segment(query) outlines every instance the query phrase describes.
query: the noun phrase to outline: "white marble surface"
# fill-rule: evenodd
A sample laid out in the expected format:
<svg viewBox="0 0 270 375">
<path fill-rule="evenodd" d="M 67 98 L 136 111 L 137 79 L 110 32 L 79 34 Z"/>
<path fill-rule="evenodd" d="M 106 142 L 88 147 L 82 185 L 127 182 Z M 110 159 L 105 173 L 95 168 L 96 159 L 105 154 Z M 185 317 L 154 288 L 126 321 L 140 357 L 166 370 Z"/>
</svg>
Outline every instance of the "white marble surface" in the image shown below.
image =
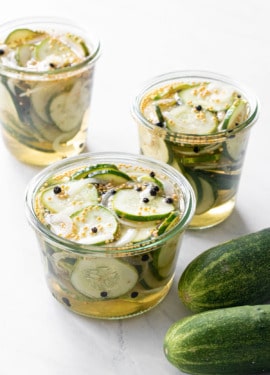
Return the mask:
<svg viewBox="0 0 270 375">
<path fill-rule="evenodd" d="M 231 238 L 270 226 L 270 189 L 269 166 L 270 118 L 269 94 L 270 80 L 270 27 L 269 18 L 270 4 L 268 0 L 225 1 L 207 0 L 166 0 L 89 0 L 86 11 L 86 0 L 66 1 L 48 0 L 44 3 L 31 0 L 20 1 L 5 1 L 5 8 L 1 10 L 0 24 L 14 17 L 38 15 L 42 14 L 66 17 L 88 24 L 98 32 L 102 41 L 103 52 L 96 73 L 88 147 L 90 151 L 117 150 L 138 153 L 137 131 L 130 115 L 130 105 L 133 95 L 141 83 L 155 75 L 178 69 L 197 69 L 210 70 L 232 76 L 244 82 L 254 89 L 261 102 L 261 114 L 258 122 L 252 131 L 239 191 L 236 210 L 228 220 L 215 228 L 199 232 L 186 232 L 178 264 L 175 282 L 167 298 L 156 308 L 144 315 L 123 321 L 100 321 L 81 317 L 71 313 L 53 299 L 46 287 L 35 237 L 25 218 L 23 197 L 27 182 L 39 170 L 20 163 L 11 156 L 0 140 L 1 202 L 0 228 L 2 240 L 1 251 L 0 293 L 1 300 L 0 319 L 0 375 L 91 375 L 146 375 L 181 374 L 165 358 L 162 347 L 165 333 L 172 323 L 189 314 L 178 299 L 176 291 L 177 281 L 186 264 L 198 254 L 207 248 Z"/>
</svg>

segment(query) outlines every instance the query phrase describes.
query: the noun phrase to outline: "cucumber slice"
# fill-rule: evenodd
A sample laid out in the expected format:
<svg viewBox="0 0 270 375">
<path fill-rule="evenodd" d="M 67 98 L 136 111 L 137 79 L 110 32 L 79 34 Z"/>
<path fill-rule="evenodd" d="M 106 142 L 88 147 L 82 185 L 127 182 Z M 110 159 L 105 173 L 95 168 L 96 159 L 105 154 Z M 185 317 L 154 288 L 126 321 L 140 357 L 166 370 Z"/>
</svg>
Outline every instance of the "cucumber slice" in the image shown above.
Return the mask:
<svg viewBox="0 0 270 375">
<path fill-rule="evenodd" d="M 171 97 L 172 94 L 178 93 L 183 90 L 185 90 L 198 86 L 198 83 L 176 82 L 178 83 L 173 84 L 168 86 L 163 89 L 152 98 L 152 100 L 156 100 L 158 101 L 161 99 L 168 98 L 166 97 Z"/>
<path fill-rule="evenodd" d="M 186 177 L 190 183 L 194 191 L 196 199 L 196 210 L 194 214 L 199 215 L 207 211 L 213 207 L 216 202 L 217 196 L 218 195 L 216 182 L 214 177 L 210 177 L 202 172 L 198 171 L 194 171 L 190 169 L 186 168 L 185 173 Z"/>
<path fill-rule="evenodd" d="M 234 138 L 230 138 L 225 142 L 224 143 L 224 148 L 227 156 L 232 160 L 237 162 L 237 161 L 241 162 L 243 158 L 246 151 L 247 142 L 248 140 L 248 136 L 246 132 L 242 133 L 239 133 L 234 136 Z"/>
<path fill-rule="evenodd" d="M 151 238 L 151 237 L 153 233 L 156 229 L 156 225 L 153 225 L 145 228 L 141 228 L 136 230 L 136 235 L 133 237 L 132 242 L 134 243 L 143 241 L 148 239 Z"/>
<path fill-rule="evenodd" d="M 78 261 L 71 276 L 71 282 L 76 290 L 90 298 L 99 299 L 107 299 L 116 298 L 127 293 L 134 288 L 138 279 L 138 274 L 136 268 L 129 264 L 117 259 L 109 258 L 91 258 L 93 259 L 82 260 Z"/>
<path fill-rule="evenodd" d="M 140 151 L 142 154 L 164 162 L 170 164 L 173 157 L 172 153 L 165 140 L 162 135 L 157 133 L 154 128 L 152 131 L 140 126 L 139 127 Z"/>
<path fill-rule="evenodd" d="M 241 99 L 237 99 L 228 110 L 225 115 L 221 128 L 223 129 L 221 130 L 229 130 L 234 128 L 245 120 L 247 116 L 247 103 L 245 100 Z"/>
<path fill-rule="evenodd" d="M 167 279 L 165 278 L 160 277 L 156 271 L 156 269 L 154 268 L 152 263 L 149 263 L 147 268 L 144 271 L 142 277 L 140 281 L 141 285 L 147 290 L 157 289 L 165 286 L 167 282 Z"/>
<path fill-rule="evenodd" d="M 150 183 L 155 186 L 155 185 L 159 187 L 160 189 L 164 190 L 164 189 L 163 185 L 161 181 L 155 177 L 153 177 L 149 175 L 143 175 L 138 178 L 138 181 L 144 183 L 148 184 Z"/>
<path fill-rule="evenodd" d="M 106 169 L 113 169 L 118 170 L 117 166 L 113 164 L 109 164 L 105 163 L 104 164 L 92 165 L 82 169 L 82 170 L 77 171 L 73 174 L 71 178 L 74 179 L 80 179 L 88 177 L 88 176 L 90 173 Z"/>
<path fill-rule="evenodd" d="M 47 33 L 42 32 L 38 32 L 25 28 L 20 28 L 22 29 L 17 29 L 13 31 L 9 34 L 5 40 L 6 44 L 15 46 L 18 45 L 22 45 L 31 41 L 31 42 L 42 39 L 46 34 Z"/>
<path fill-rule="evenodd" d="M 62 42 L 58 39 L 50 36 L 45 39 L 36 47 L 35 54 L 35 58 L 39 61 L 46 61 L 46 60 L 56 68 L 60 68 L 62 67 L 69 66 L 74 63 L 79 62 L 79 58 L 73 50 L 69 46 Z"/>
<path fill-rule="evenodd" d="M 153 197 L 146 202 L 143 201 L 143 191 L 139 192 L 134 189 L 120 189 L 112 197 L 111 203 L 114 210 L 118 215 L 131 220 L 140 221 L 149 221 L 161 219 L 167 216 L 170 212 L 174 210 L 174 205 L 171 203 L 167 203 L 164 197 L 157 196 Z"/>
<path fill-rule="evenodd" d="M 157 270 L 161 270 L 167 268 L 168 266 L 172 267 L 171 266 L 175 257 L 176 249 L 176 241 L 172 240 L 168 243 L 167 243 L 159 249 L 154 252 L 153 255 L 153 263 L 155 267 Z"/>
<path fill-rule="evenodd" d="M 216 112 L 226 110 L 231 106 L 235 98 L 235 93 L 234 88 L 229 85 L 225 84 L 220 85 L 220 84 L 212 82 L 208 83 L 205 82 L 196 87 L 181 91 L 179 94 L 183 102 L 190 105 L 195 107 L 200 106 L 205 110 L 214 111 Z"/>
<path fill-rule="evenodd" d="M 62 35 L 61 39 L 75 54 L 81 58 L 89 56 L 90 54 L 89 50 L 82 38 L 76 35 L 71 34 L 67 34 L 63 36 Z"/>
<path fill-rule="evenodd" d="M 169 229 L 168 228 L 172 227 L 170 226 L 172 222 L 174 222 L 175 219 L 179 219 L 180 215 L 179 216 L 179 212 L 173 211 L 166 217 L 160 225 L 157 232 L 159 236 Z"/>
<path fill-rule="evenodd" d="M 71 217 L 76 227 L 75 234 L 75 241 L 82 244 L 102 244 L 107 243 L 115 239 L 115 234 L 118 228 L 118 224 L 115 215 L 108 209 L 102 206 L 96 205 L 90 205 L 73 214 Z"/>
<path fill-rule="evenodd" d="M 198 177 L 199 183 L 200 184 L 196 186 L 199 192 L 198 194 L 200 198 L 197 203 L 195 214 L 198 215 L 202 214 L 207 211 L 213 207 L 216 201 L 217 197 L 217 192 L 213 185 L 213 181 L 211 181 L 207 179 L 200 176 Z"/>
<path fill-rule="evenodd" d="M 16 123 L 20 123 L 20 118 L 19 118 L 16 106 L 13 100 L 13 96 L 9 89 L 8 89 L 6 85 L 1 82 L 0 83 L 0 111 L 1 121 L 5 123 L 5 113 L 9 113 Z"/>
<path fill-rule="evenodd" d="M 73 212 L 77 211 L 86 205 L 98 203 L 98 193 L 96 188 L 86 179 L 81 180 L 72 180 L 66 183 L 61 183 L 58 185 L 51 186 L 42 193 L 41 198 L 43 205 L 53 213 L 62 212 Z"/>
<path fill-rule="evenodd" d="M 33 44 L 24 44 L 20 46 L 17 49 L 15 56 L 18 65 L 23 67 L 27 66 L 28 61 L 32 58 L 35 47 Z"/>
<path fill-rule="evenodd" d="M 33 87 L 33 89 L 30 97 L 31 103 L 35 111 L 42 120 L 48 123 L 52 122 L 47 109 L 49 101 L 50 103 L 51 98 L 63 91 L 63 84 L 59 82 L 48 83 L 44 82 L 43 83 L 39 83 Z"/>
<path fill-rule="evenodd" d="M 104 183 L 110 183 L 114 185 L 119 185 L 124 183 L 128 181 L 132 181 L 131 177 L 129 176 L 125 173 L 119 170 L 113 169 L 100 169 L 102 170 L 97 170 L 89 173 L 88 176 L 90 178 L 94 178 Z"/>
<path fill-rule="evenodd" d="M 61 131 L 68 132 L 75 129 L 80 127 L 85 112 L 89 105 L 90 101 L 90 90 L 89 86 L 90 84 L 88 80 L 84 82 L 80 80 L 74 84 L 71 90 L 67 92 L 65 91 L 57 94 L 51 97 L 48 103 L 48 109 L 50 118 Z"/>
<path fill-rule="evenodd" d="M 40 117 L 38 115 L 33 108 L 30 108 L 30 115 L 32 127 L 33 132 L 36 133 L 40 140 L 49 141 L 47 142 L 52 142 L 58 137 L 62 134 L 62 132 L 52 124 L 46 122 Z"/>
<path fill-rule="evenodd" d="M 198 135 L 205 134 L 210 134 L 215 132 L 218 124 L 217 116 L 209 111 L 198 111 L 194 108 L 188 105 L 182 105 L 174 108 L 169 112 L 164 112 L 164 116 L 166 117 L 167 121 L 167 125 L 169 129 L 175 132 L 179 133 L 194 134 Z"/>
</svg>

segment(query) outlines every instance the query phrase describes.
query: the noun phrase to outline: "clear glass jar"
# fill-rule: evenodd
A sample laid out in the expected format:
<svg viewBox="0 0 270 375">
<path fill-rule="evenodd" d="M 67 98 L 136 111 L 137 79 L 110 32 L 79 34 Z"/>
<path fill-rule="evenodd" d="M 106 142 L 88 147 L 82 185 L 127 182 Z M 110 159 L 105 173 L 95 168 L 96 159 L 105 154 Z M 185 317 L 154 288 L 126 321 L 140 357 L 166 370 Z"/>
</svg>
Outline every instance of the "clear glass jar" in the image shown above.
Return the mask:
<svg viewBox="0 0 270 375">
<path fill-rule="evenodd" d="M 4 142 L 11 153 L 18 159 L 23 162 L 34 165 L 45 166 L 55 161 L 81 153 L 85 147 L 89 118 L 90 101 L 93 88 L 93 82 L 95 66 L 100 54 L 100 43 L 96 36 L 90 31 L 74 24 L 71 20 L 49 17 L 32 17 L 12 21 L 0 26 L 0 119 Z"/>
<path fill-rule="evenodd" d="M 189 229 L 201 229 L 211 227 L 220 223 L 230 216 L 235 206 L 235 202 L 251 128 L 256 123 L 258 116 L 258 100 L 248 87 L 228 77 L 210 72 L 200 71 L 177 71 L 158 76 L 145 83 L 136 95 L 132 104 L 132 115 L 138 126 L 139 140 L 141 153 L 167 163 L 185 175 L 194 189 L 197 202 L 196 212 L 190 224 Z M 167 126 L 150 119 L 152 113 L 146 114 L 146 104 L 160 99 L 160 93 L 178 85 L 184 89 L 190 86 L 205 82 L 211 84 L 219 89 L 224 86 L 234 89 L 248 104 L 248 114 L 246 118 L 233 128 L 223 129 L 217 129 L 209 134 L 196 134 L 194 130 L 190 132 L 174 131 Z M 204 111 L 203 106 L 199 105 L 194 109 L 198 115 Z M 215 111 L 211 109 L 208 112 L 210 119 Z M 207 116 L 205 123 L 209 127 Z M 166 106 L 166 102 L 160 104 Z M 203 93 L 208 96 L 207 91 Z"/>
<path fill-rule="evenodd" d="M 167 165 L 143 156 L 125 153 L 107 152 L 84 154 L 55 163 L 36 175 L 28 186 L 26 194 L 26 211 L 28 220 L 37 235 L 43 261 L 47 284 L 54 297 L 73 312 L 90 317 L 108 319 L 126 318 L 146 312 L 164 299 L 170 289 L 174 276 L 182 238 L 195 210 L 194 192 L 187 180 L 175 169 Z M 114 195 L 126 184 L 121 182 L 115 183 L 107 179 L 113 165 L 133 178 L 126 183 L 134 194 L 146 194 L 148 186 L 155 187 L 161 197 L 169 195 L 174 199 L 174 212 L 178 214 L 172 226 L 164 228 L 164 220 L 135 218 L 113 213 L 116 218 L 118 228 L 116 233 L 120 233 L 116 241 L 104 241 L 99 244 L 79 243 L 72 239 L 58 236 L 44 220 L 45 216 L 54 212 L 43 211 L 44 216 L 40 217 L 40 199 L 44 201 L 42 189 L 46 191 L 57 182 L 60 187 L 62 183 L 84 183 L 86 175 L 78 173 L 83 179 L 74 180 L 74 170 L 96 169 L 97 164 L 99 173 L 106 174 L 104 183 L 96 176 L 91 184 L 102 190 L 101 199 L 97 205 L 100 211 L 100 205 L 111 209 L 108 199 L 108 193 Z M 110 181 L 110 190 L 104 194 L 104 187 Z M 134 239 L 133 231 L 143 237 Z M 76 214 L 69 212 L 69 216 L 75 220 Z M 94 225 L 96 235 L 99 218 Z M 170 216 L 166 216 L 165 222 L 170 223 Z M 154 235 L 149 235 L 148 228 Z M 146 200 L 145 209 L 149 207 Z"/>
</svg>

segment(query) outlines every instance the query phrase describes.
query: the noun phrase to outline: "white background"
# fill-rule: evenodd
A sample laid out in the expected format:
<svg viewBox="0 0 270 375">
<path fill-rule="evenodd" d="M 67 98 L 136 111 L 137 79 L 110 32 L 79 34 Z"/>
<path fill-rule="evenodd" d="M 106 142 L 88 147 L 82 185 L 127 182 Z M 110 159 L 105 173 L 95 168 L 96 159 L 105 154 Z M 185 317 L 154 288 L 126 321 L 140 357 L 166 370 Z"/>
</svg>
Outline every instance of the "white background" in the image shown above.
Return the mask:
<svg viewBox="0 0 270 375">
<path fill-rule="evenodd" d="M 24 210 L 24 191 L 30 179 L 40 169 L 21 164 L 10 155 L 0 139 L 1 206 L 0 225 L 1 236 L 0 291 L 1 304 L 0 313 L 0 375 L 127 375 L 146 375 L 181 374 L 165 358 L 162 347 L 165 333 L 172 323 L 189 314 L 177 297 L 177 281 L 187 263 L 203 250 L 229 239 L 270 226 L 270 181 L 269 174 L 270 122 L 270 100 L 269 96 L 270 80 L 270 2 L 266 0 L 225 1 L 209 0 L 133 0 L 71 0 L 21 1 L 5 1 L 0 14 L 0 23 L 19 17 L 39 15 L 66 17 L 90 27 L 99 34 L 102 44 L 102 55 L 97 65 L 94 87 L 88 145 L 90 151 L 111 151 L 116 150 L 138 153 L 137 129 L 130 115 L 130 107 L 133 96 L 144 81 L 158 74 L 180 69 L 196 69 L 209 70 L 231 76 L 250 86 L 259 98 L 261 105 L 259 121 L 252 129 L 235 212 L 227 221 L 217 227 L 199 232 L 188 231 L 184 238 L 178 264 L 175 282 L 167 298 L 152 311 L 139 317 L 121 321 L 101 321 L 80 317 L 68 311 L 52 298 L 46 286 L 36 241 L 34 234 L 26 221 Z"/>
</svg>

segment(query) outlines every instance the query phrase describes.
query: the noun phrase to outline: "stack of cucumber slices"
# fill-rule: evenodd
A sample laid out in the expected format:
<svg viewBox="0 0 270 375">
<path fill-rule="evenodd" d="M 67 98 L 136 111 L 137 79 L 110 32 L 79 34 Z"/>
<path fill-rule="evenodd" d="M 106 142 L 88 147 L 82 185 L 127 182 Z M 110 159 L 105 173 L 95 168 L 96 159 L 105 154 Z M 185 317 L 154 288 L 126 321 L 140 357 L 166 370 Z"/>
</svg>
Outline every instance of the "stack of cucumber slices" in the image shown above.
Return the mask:
<svg viewBox="0 0 270 375">
<path fill-rule="evenodd" d="M 233 133 L 234 129 L 247 120 L 249 113 L 249 107 L 247 102 L 235 88 L 227 84 L 212 82 L 177 82 L 154 90 L 144 98 L 141 105 L 142 114 L 155 126 L 154 130 L 140 125 L 139 132 L 141 149 L 142 153 L 172 165 L 187 177 L 193 188 L 197 199 L 196 215 L 200 215 L 206 212 L 217 204 L 222 204 L 222 200 L 219 196 L 225 197 L 224 201 L 231 198 L 235 195 L 237 185 L 239 181 L 239 173 L 246 146 L 247 136 L 246 132 Z M 207 138 L 204 145 L 203 137 L 217 134 L 221 134 L 221 141 L 213 140 L 212 144 Z M 186 135 L 192 137 L 192 141 L 186 140 L 180 141 L 181 137 Z"/>
<path fill-rule="evenodd" d="M 67 181 L 61 181 L 42 189 L 38 197 L 38 206 L 43 208 L 44 217 L 40 219 L 49 225 L 51 231 L 78 243 L 102 245 L 106 244 L 121 245 L 142 241 L 165 232 L 171 223 L 170 218 L 179 219 L 179 213 L 176 208 L 177 204 L 172 196 L 167 196 L 161 181 L 151 173 L 132 176 L 112 164 L 97 164 L 75 171 Z M 70 232 L 67 233 L 66 227 L 70 227 Z M 68 225 L 72 220 L 72 226 Z M 63 231 L 59 232 L 61 226 Z"/>
<path fill-rule="evenodd" d="M 179 203 L 171 187 L 165 187 L 161 179 L 157 178 L 153 171 L 135 170 L 128 172 L 126 167 L 106 163 L 87 166 L 63 176 L 50 179 L 40 190 L 36 198 L 36 212 L 40 220 L 56 235 L 82 245 L 102 246 L 104 252 L 104 245 L 108 250 L 119 249 L 133 250 L 137 248 L 141 249 L 140 244 L 149 243 L 153 240 L 171 230 L 179 221 L 181 214 L 178 209 Z M 177 248 L 178 237 L 173 237 L 163 246 L 158 247 L 154 246 L 153 250 L 130 257 L 119 259 L 107 256 L 78 259 L 74 258 L 74 262 L 70 263 L 70 258 L 65 254 L 50 248 L 48 252 L 48 258 L 53 257 L 53 262 L 59 265 L 50 268 L 64 269 L 65 275 L 68 269 L 70 282 L 77 291 L 91 299 L 105 299 L 116 298 L 129 292 L 128 298 L 136 298 L 140 289 L 147 290 L 163 287 L 172 275 L 172 266 Z"/>
</svg>

